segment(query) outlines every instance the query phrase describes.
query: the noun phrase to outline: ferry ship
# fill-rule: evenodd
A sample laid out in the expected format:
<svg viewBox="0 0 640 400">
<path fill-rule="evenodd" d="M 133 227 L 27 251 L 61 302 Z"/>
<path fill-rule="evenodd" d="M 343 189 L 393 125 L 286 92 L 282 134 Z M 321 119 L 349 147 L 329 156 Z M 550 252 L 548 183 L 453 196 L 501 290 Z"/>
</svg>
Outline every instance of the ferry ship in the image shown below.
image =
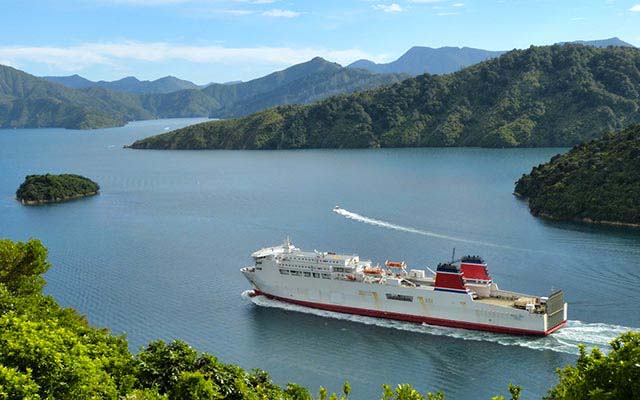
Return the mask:
<svg viewBox="0 0 640 400">
<path fill-rule="evenodd" d="M 531 335 L 546 336 L 566 325 L 568 304 L 564 302 L 562 291 L 555 291 L 547 297 L 529 295 L 500 289 L 490 276 L 487 265 L 480 256 L 467 256 L 438 265 L 435 271 L 431 269 L 408 269 L 404 261 L 387 261 L 382 265 L 373 265 L 372 261 L 361 260 L 358 255 L 341 255 L 333 252 L 303 251 L 292 245 L 288 237 L 282 245 L 260 249 L 252 254 L 254 265 L 240 269 L 253 287 L 252 296 L 262 295 L 272 299 L 309 307 L 345 313 L 451 327 L 519 335 Z"/>
</svg>

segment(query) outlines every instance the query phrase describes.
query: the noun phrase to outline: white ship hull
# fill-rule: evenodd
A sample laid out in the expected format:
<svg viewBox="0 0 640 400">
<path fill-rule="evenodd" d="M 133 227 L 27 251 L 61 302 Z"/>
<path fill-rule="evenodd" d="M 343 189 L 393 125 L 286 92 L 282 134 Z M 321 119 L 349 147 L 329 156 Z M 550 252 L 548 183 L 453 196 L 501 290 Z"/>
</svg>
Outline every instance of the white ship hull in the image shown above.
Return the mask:
<svg viewBox="0 0 640 400">
<path fill-rule="evenodd" d="M 254 294 L 304 306 L 346 313 L 452 327 L 522 335 L 547 335 L 564 326 L 567 319 L 567 305 L 562 299 L 561 291 L 553 313 L 539 312 L 505 305 L 505 296 L 516 298 L 526 295 L 502 291 L 492 282 L 478 288 L 490 290 L 492 294 L 480 299 L 474 292 L 438 290 L 437 286 L 421 285 L 407 288 L 392 278 L 378 282 L 363 280 L 337 278 L 335 274 L 312 274 L 306 271 L 329 271 L 310 264 L 302 264 L 299 275 L 282 274 L 281 268 L 297 268 L 298 264 L 287 264 L 287 258 L 280 253 L 265 257 L 257 251 L 257 267 L 242 268 L 242 272 L 254 287 Z M 300 253 L 303 260 L 311 253 Z M 363 263 L 355 256 L 354 264 Z M 350 265 L 348 259 L 343 265 Z"/>
</svg>

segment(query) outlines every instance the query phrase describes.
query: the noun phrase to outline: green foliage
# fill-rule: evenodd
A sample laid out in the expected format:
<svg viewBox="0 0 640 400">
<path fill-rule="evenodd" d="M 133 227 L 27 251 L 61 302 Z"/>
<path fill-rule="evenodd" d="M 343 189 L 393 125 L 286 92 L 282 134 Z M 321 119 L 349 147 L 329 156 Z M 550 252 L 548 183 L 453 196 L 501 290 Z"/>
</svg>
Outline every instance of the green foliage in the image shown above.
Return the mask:
<svg viewBox="0 0 640 400">
<path fill-rule="evenodd" d="M 0 292 L 0 299 L 5 298 L 7 302 L 10 296 L 26 296 L 40 293 L 45 283 L 45 279 L 41 276 L 49 269 L 50 265 L 46 260 L 47 254 L 47 249 L 37 240 L 31 239 L 27 242 L 13 242 L 9 240 L 0 240 L 0 281 L 0 287 L 8 292 L 4 295 Z M 0 302 L 0 311 L 2 311 L 2 307 Z"/>
<path fill-rule="evenodd" d="M 18 189 L 16 193 L 17 198 L 26 203 L 32 203 L 55 202 L 88 195 L 96 194 L 100 188 L 98 184 L 87 178 L 78 175 L 70 174 L 65 174 L 57 175 L 47 174 L 45 175 L 28 175 Z"/>
<path fill-rule="evenodd" d="M 77 90 L 65 87 L 36 77 L 10 67 L 0 65 L 0 127 L 4 128 L 23 127 L 61 127 L 77 129 L 97 128 L 111 126 L 121 126 L 129 120 L 153 118 L 152 115 L 141 107 L 136 96 L 102 89 L 100 93 L 89 90 Z"/>
<path fill-rule="evenodd" d="M 555 219 L 636 224 L 640 224 L 640 157 L 640 125 L 636 125 L 614 134 L 606 134 L 600 139 L 589 141 L 575 147 L 566 154 L 554 156 L 548 163 L 535 167 L 516 182 L 515 193 L 529 199 L 529 207 L 534 215 L 541 215 Z"/>
<path fill-rule="evenodd" d="M 640 332 L 629 332 L 622 335 L 611 342 L 612 350 L 607 356 L 596 348 L 589 355 L 583 346 L 580 347 L 580 355 L 575 366 L 568 366 L 557 371 L 560 381 L 557 386 L 550 390 L 546 399 L 551 400 L 623 400 L 640 398 Z"/>
<path fill-rule="evenodd" d="M 306 106 L 282 106 L 268 109 L 244 118 L 209 122 L 140 140 L 133 144 L 132 148 L 175 149 L 274 149 L 374 147 L 473 146 L 502 147 L 571 146 L 609 130 L 620 128 L 640 120 L 640 50 L 626 47 L 597 48 L 578 45 L 555 45 L 514 51 L 448 75 L 438 76 L 425 74 L 390 86 L 332 97 Z"/>
<path fill-rule="evenodd" d="M 206 378 L 202 372 L 182 372 L 171 389 L 169 398 L 173 400 L 212 400 L 225 398 L 218 392 L 217 387 L 216 387 L 211 380 Z"/>
<path fill-rule="evenodd" d="M 0 400 L 11 399 L 21 399 L 36 400 L 41 398 L 38 393 L 39 387 L 31 378 L 31 372 L 29 369 L 24 373 L 20 372 L 13 368 L 8 368 L 0 364 Z"/>
</svg>

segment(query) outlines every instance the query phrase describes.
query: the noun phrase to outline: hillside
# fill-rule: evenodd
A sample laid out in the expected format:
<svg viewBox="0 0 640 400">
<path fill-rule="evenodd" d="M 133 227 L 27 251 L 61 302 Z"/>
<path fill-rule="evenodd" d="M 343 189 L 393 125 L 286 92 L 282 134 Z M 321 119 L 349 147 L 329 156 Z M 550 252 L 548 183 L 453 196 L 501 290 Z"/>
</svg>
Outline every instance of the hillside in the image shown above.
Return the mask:
<svg viewBox="0 0 640 400">
<path fill-rule="evenodd" d="M 355 70 L 342 67 L 338 64 L 317 57 L 311 60 L 268 75 L 254 80 L 233 84 L 214 84 L 204 88 L 203 92 L 213 98 L 221 107 L 211 112 L 211 117 L 222 118 L 237 117 L 244 116 L 263 109 L 277 105 L 304 104 L 325 98 L 333 95 L 349 93 L 395 83 L 409 77 L 401 74 L 375 74 L 367 71 Z"/>
<path fill-rule="evenodd" d="M 154 90 L 164 90 L 168 93 L 142 93 L 143 89 L 131 89 L 126 85 L 145 84 L 150 82 L 128 77 L 109 85 L 97 85 L 79 76 L 65 77 L 62 81 L 71 82 L 79 88 L 74 89 L 33 76 L 9 67 L 0 66 L 0 127 L 61 127 L 77 129 L 88 129 L 122 125 L 128 121 L 158 118 L 191 117 L 211 117 L 222 118 L 242 116 L 276 105 L 303 104 L 335 95 L 396 83 L 409 76 L 399 74 L 374 74 L 367 71 L 348 69 L 318 57 L 311 60 L 251 81 L 231 84 L 212 84 L 203 89 L 195 88 L 172 90 L 179 80 L 170 76 L 150 83 L 156 85 Z"/>
<path fill-rule="evenodd" d="M 566 154 L 555 156 L 547 163 L 533 168 L 531 172 L 516 182 L 515 194 L 529 199 L 529 206 L 533 214 L 561 220 L 571 220 L 640 226 L 640 123 L 615 134 L 608 133 L 601 138 L 576 146 Z"/>
<path fill-rule="evenodd" d="M 126 94 L 102 92 L 99 97 L 92 92 L 71 89 L 36 77 L 10 67 L 0 65 L 0 127 L 4 128 L 21 127 L 62 127 L 76 129 L 84 129 L 123 125 L 129 120 L 150 118 L 153 116 L 138 105 L 136 98 L 127 98 Z"/>
<path fill-rule="evenodd" d="M 263 149 L 375 147 L 466 146 L 502 147 L 529 146 L 571 146 L 607 131 L 620 128 L 640 120 L 640 49 L 617 47 L 598 48 L 579 45 L 556 45 L 517 50 L 449 75 L 439 76 L 425 74 L 388 87 L 333 97 L 307 106 L 287 106 L 272 108 L 245 118 L 203 123 L 135 142 L 131 147 L 142 149 Z"/>
<path fill-rule="evenodd" d="M 376 73 L 404 73 L 415 76 L 425 73 L 436 74 L 446 74 L 454 72 L 466 67 L 500 55 L 505 51 L 493 51 L 464 47 L 444 47 L 436 48 L 416 46 L 410 49 L 395 61 L 388 63 L 378 64 L 368 60 L 359 60 L 347 66 L 350 68 L 364 69 Z"/>
<path fill-rule="evenodd" d="M 146 80 L 142 81 L 134 77 L 127 77 L 114 81 L 92 81 L 80 76 L 78 74 L 69 76 L 48 76 L 42 77 L 43 79 L 63 85 L 67 87 L 77 89 L 91 87 L 99 87 L 131 93 L 141 94 L 158 93 L 168 93 L 186 89 L 198 89 L 199 86 L 189 81 L 183 80 L 172 76 L 168 76 L 152 81 Z"/>
</svg>

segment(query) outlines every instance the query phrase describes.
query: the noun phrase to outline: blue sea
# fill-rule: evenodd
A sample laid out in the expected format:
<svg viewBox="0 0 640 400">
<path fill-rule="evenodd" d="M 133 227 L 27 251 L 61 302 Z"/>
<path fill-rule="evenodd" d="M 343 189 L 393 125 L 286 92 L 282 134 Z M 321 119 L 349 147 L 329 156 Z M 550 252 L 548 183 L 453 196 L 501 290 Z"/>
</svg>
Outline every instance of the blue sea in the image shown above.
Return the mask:
<svg viewBox="0 0 640 400">
<path fill-rule="evenodd" d="M 515 180 L 565 148 L 499 149 L 457 148 L 273 151 L 143 151 L 122 148 L 137 139 L 203 120 L 173 119 L 130 123 L 125 127 L 85 131 L 57 129 L 0 130 L 0 236 L 16 240 L 39 238 L 48 248 L 52 268 L 46 275 L 48 292 L 62 304 L 87 315 L 92 324 L 126 334 L 133 352 L 153 339 L 183 339 L 201 351 L 213 353 L 223 361 L 268 371 L 277 383 L 296 382 L 315 390 L 321 385 L 337 392 L 348 379 L 354 400 L 379 399 L 382 384 L 410 383 L 422 391 L 443 390 L 450 399 L 478 399 L 506 393 L 509 382 L 522 385 L 524 399 L 540 398 L 556 382 L 555 369 L 575 361 L 578 343 L 603 347 L 621 331 L 640 328 L 640 231 L 552 222 L 532 217 L 525 203 L 512 195 Z M 357 254 L 377 262 L 400 258 L 413 267 L 433 266 L 455 254 L 480 254 L 487 260 L 494 279 L 505 289 L 544 295 L 562 288 L 569 305 L 569 323 L 562 331 L 545 338 L 525 338 L 365 318 L 311 310 L 262 299 L 250 300 L 243 293 L 250 288 L 238 269 L 251 263 L 250 253 L 263 246 L 279 244 L 288 234 L 297 247 Z M 23 206 L 15 200 L 15 191 L 28 173 L 78 173 L 99 182 L 101 195 L 64 203 L 34 207 Z M 331 211 L 336 204 L 349 212 L 344 216 Z"/>
</svg>

